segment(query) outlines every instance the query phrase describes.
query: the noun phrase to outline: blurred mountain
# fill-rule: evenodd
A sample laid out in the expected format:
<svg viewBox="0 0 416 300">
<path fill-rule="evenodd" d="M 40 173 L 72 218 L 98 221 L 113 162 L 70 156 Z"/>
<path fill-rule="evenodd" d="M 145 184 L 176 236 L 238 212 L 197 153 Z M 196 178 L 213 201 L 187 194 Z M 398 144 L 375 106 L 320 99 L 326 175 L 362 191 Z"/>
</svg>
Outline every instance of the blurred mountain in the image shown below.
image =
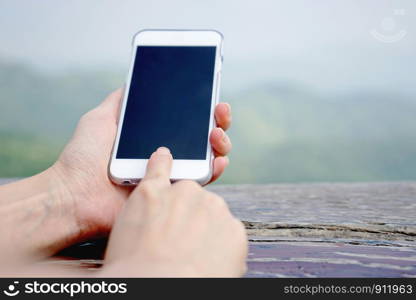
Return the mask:
<svg viewBox="0 0 416 300">
<path fill-rule="evenodd" d="M 108 93 L 120 86 L 123 82 L 124 74 L 97 70 L 93 71 L 71 70 L 62 74 L 53 74 L 41 73 L 25 65 L 0 62 L 0 129 L 3 131 L 32 133 L 44 137 L 58 140 L 67 139 L 75 126 L 77 121 L 81 115 L 101 102 Z"/>
<path fill-rule="evenodd" d="M 416 101 L 409 96 L 377 92 L 359 91 L 349 94 L 330 97 L 324 97 L 308 89 L 297 86 L 275 84 L 271 83 L 248 90 L 238 95 L 226 97 L 232 104 L 234 117 L 231 132 L 233 138 L 234 150 L 231 156 L 232 165 L 226 175 L 224 180 L 241 182 L 312 181 L 360 181 L 416 179 L 416 142 L 414 128 L 416 128 Z"/>
<path fill-rule="evenodd" d="M 220 182 L 225 183 L 293 182 L 304 181 L 362 181 L 385 180 L 416 180 L 416 142 L 414 130 L 416 126 L 416 100 L 408 95 L 381 91 L 355 90 L 349 93 L 325 95 L 310 88 L 291 82 L 273 82 L 227 90 L 225 81 L 224 99 L 233 105 L 233 123 L 230 133 L 234 145 L 231 157 L 231 164 Z M 0 62 L 0 177 L 25 176 L 33 174 L 45 168 L 54 161 L 83 113 L 98 104 L 110 91 L 123 84 L 125 75 L 123 71 L 93 70 L 74 70 L 61 74 L 46 74 L 24 65 Z M 234 82 L 228 86 L 237 86 Z"/>
</svg>

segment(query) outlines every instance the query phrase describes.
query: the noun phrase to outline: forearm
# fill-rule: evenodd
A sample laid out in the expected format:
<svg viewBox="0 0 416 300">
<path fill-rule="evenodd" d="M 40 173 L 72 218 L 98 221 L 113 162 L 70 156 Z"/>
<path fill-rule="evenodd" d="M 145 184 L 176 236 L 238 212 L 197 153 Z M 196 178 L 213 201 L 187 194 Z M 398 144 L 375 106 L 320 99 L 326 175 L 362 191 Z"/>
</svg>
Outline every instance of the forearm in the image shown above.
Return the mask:
<svg viewBox="0 0 416 300">
<path fill-rule="evenodd" d="M 5 259 L 9 254 L 15 257 L 32 258 L 44 257 L 52 254 L 66 246 L 76 239 L 79 234 L 79 227 L 74 216 L 73 207 L 64 186 L 56 177 L 55 171 L 53 167 L 43 172 L 23 180 L 6 185 L 0 186 L 0 251 Z"/>
<path fill-rule="evenodd" d="M 39 262 L 18 262 L 17 264 L 7 265 L 2 265 L 0 269 L 0 277 L 42 277 L 80 277 L 84 278 L 91 277 L 96 277 L 102 274 L 100 269 L 89 269 L 76 266 L 72 266 L 67 263 L 63 262 L 56 262 L 52 260 L 46 260 Z"/>
</svg>

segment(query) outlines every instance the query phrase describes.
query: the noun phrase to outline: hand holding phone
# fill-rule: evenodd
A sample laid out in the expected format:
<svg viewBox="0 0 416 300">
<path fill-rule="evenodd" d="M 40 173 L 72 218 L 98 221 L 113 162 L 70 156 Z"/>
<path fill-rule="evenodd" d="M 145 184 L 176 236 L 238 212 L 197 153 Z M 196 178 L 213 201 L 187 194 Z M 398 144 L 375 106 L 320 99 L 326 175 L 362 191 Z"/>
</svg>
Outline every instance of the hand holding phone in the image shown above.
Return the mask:
<svg viewBox="0 0 416 300">
<path fill-rule="evenodd" d="M 83 241 L 93 236 L 101 236 L 107 234 L 112 228 L 115 218 L 124 205 L 132 188 L 113 184 L 108 177 L 108 164 L 117 131 L 117 118 L 123 95 L 123 89 L 119 89 L 112 93 L 99 105 L 83 115 L 77 126 L 73 136 L 66 146 L 53 166 L 39 175 L 48 179 L 45 187 L 49 188 L 54 187 L 46 193 L 52 197 L 58 197 L 52 201 L 58 206 L 59 210 L 71 212 L 68 216 L 73 221 L 71 226 L 65 218 L 58 218 L 64 223 L 65 233 L 61 238 L 60 244 L 56 240 L 59 230 L 55 230 L 56 235 L 49 236 L 48 240 L 42 239 L 43 243 L 52 242 L 45 248 L 49 254 L 52 250 L 55 253 L 75 243 Z M 210 142 L 215 152 L 214 167 L 212 181 L 219 177 L 223 172 L 228 163 L 227 154 L 231 147 L 231 143 L 222 129 L 226 130 L 230 126 L 231 118 L 229 107 L 226 103 L 219 103 L 215 109 L 216 128 L 210 132 Z M 76 234 L 68 237 L 69 228 Z"/>
<path fill-rule="evenodd" d="M 60 244 L 55 240 L 47 247 L 48 253 L 52 251 L 56 252 L 74 243 L 82 241 L 94 236 L 107 234 L 111 230 L 115 217 L 123 206 L 131 190 L 130 188 L 115 185 L 109 180 L 108 173 L 109 160 L 117 133 L 120 113 L 121 102 L 123 101 L 124 89 L 119 89 L 112 93 L 99 105 L 82 116 L 72 137 L 53 166 L 41 174 L 48 174 L 49 181 L 46 187 L 54 187 L 51 195 L 59 198 L 53 202 L 60 206 L 59 210 L 72 212 L 68 215 L 72 219 L 74 236 L 69 236 L 66 230 Z M 215 108 L 215 115 L 216 127 L 210 131 L 209 139 L 215 154 L 213 173 L 212 181 L 219 177 L 223 172 L 228 163 L 227 154 L 231 147 L 230 141 L 222 129 L 226 130 L 230 126 L 231 118 L 230 107 L 225 103 L 218 103 Z M 65 222 L 66 228 L 71 225 Z M 153 119 L 151 124 L 158 121 Z"/>
</svg>

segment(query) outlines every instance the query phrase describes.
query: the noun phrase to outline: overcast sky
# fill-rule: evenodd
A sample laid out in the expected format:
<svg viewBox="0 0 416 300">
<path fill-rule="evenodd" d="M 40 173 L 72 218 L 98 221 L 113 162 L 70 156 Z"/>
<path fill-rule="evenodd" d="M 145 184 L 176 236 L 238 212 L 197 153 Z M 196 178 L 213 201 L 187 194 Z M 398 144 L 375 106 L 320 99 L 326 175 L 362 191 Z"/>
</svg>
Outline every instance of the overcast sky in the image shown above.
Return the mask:
<svg viewBox="0 0 416 300">
<path fill-rule="evenodd" d="M 139 30 L 146 28 L 215 28 L 225 35 L 225 64 L 224 74 L 230 84 L 276 80 L 297 81 L 316 88 L 348 90 L 354 88 L 392 88 L 414 93 L 416 84 L 415 70 L 416 66 L 416 1 L 348 0 L 226 1 L 208 1 L 186 0 L 177 1 L 91 0 L 0 0 L 0 58 L 30 63 L 41 69 L 50 70 L 70 68 L 89 68 L 93 66 L 102 66 L 126 69 L 129 59 L 132 35 Z M 379 39 L 396 37 L 397 42 L 387 43 Z"/>
</svg>

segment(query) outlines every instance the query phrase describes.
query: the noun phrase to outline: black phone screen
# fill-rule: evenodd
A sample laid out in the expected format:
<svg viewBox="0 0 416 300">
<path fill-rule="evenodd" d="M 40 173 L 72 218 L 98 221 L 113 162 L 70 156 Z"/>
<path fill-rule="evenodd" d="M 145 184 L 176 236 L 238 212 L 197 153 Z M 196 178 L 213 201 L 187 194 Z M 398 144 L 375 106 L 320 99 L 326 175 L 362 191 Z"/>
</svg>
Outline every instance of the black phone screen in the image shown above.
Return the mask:
<svg viewBox="0 0 416 300">
<path fill-rule="evenodd" d="M 116 158 L 123 159 L 147 159 L 160 146 L 168 147 L 175 159 L 200 160 L 206 159 L 211 103 L 213 86 L 216 46 L 138 46 L 136 54 L 123 123 Z"/>
</svg>

